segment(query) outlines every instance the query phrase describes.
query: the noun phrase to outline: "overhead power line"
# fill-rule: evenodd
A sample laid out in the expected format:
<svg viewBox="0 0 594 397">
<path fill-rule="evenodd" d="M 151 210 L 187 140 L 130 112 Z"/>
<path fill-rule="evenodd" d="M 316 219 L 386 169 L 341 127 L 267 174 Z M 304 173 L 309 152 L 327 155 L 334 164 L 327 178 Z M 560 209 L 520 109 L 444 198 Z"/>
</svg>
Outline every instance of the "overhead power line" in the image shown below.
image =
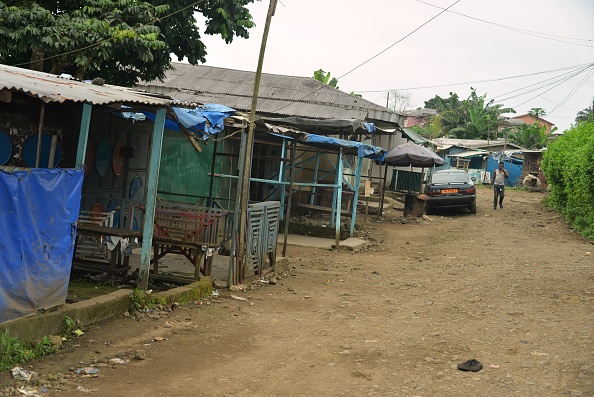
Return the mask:
<svg viewBox="0 0 594 397">
<path fill-rule="evenodd" d="M 563 39 L 580 41 L 584 41 L 594 43 L 594 39 L 590 39 L 574 38 L 533 31 L 528 30 L 509 26 L 485 20 L 464 14 L 457 12 L 445 9 L 441 7 L 422 0 L 415 0 L 421 3 L 458 15 L 474 20 L 501 28 L 514 31 L 520 33 L 542 38 L 560 42 L 575 45 L 587 47 L 594 47 L 594 45 L 582 44 L 564 40 L 560 40 Z"/>
<path fill-rule="evenodd" d="M 559 82 L 564 82 L 581 73 L 593 67 L 594 65 L 590 64 L 577 69 L 572 70 L 568 72 L 534 83 L 516 89 L 506 93 L 495 96 L 493 99 L 504 97 L 506 97 L 500 100 L 503 101 L 515 98 L 521 96 L 528 94 L 525 92 L 520 94 L 509 96 L 507 95 L 513 94 L 520 91 L 531 91 L 533 92 Z M 532 86 L 535 88 L 531 90 Z"/>
<path fill-rule="evenodd" d="M 537 89 L 541 89 L 553 84 L 558 83 L 549 88 L 545 91 L 513 107 L 519 107 L 530 101 L 534 100 L 537 97 L 547 92 L 548 92 L 562 84 L 568 81 L 572 78 L 589 69 L 587 68 L 586 68 L 564 78 L 560 80 L 562 81 L 556 81 L 539 88 Z M 505 98 L 507 99 L 503 99 L 503 100 L 507 100 L 511 98 Z M 497 101 L 500 102 L 502 101 Z"/>
<path fill-rule="evenodd" d="M 594 68 L 588 72 L 588 73 L 574 88 L 573 90 L 569 92 L 567 96 L 552 110 L 548 113 L 549 115 L 552 113 L 568 101 L 585 83 L 586 81 L 590 79 L 590 78 L 594 72 Z"/>
<path fill-rule="evenodd" d="M 354 92 L 361 93 L 372 93 L 376 92 L 397 91 L 405 91 L 445 87 L 461 85 L 473 84 L 489 82 L 496 82 L 498 81 L 525 77 L 565 70 L 576 69 L 589 65 L 594 65 L 594 63 L 587 63 L 585 64 L 577 65 L 555 69 L 518 75 L 499 78 L 479 80 L 475 81 L 463 82 L 451 83 L 427 86 L 414 87 L 398 88 L 394 89 L 374 90 L 354 90 Z"/>
<path fill-rule="evenodd" d="M 387 51 L 407 38 L 435 19 L 447 11 L 452 7 L 457 4 L 460 0 L 456 0 L 456 1 L 433 17 L 428 20 L 406 35 L 386 48 L 355 67 L 339 77 L 337 79 L 343 78 L 367 63 L 376 58 L 380 55 Z"/>
<path fill-rule="evenodd" d="M 441 15 L 450 8 L 457 4 L 461 0 L 457 0 L 445 9 L 434 16 L 404 36 L 403 37 L 386 48 L 350 70 L 337 78 L 340 79 L 348 75 L 362 66 L 366 64 L 380 55 L 387 51 L 407 38 L 436 18 Z M 323 87 L 321 86 L 316 89 L 311 91 L 298 99 L 294 101 L 296 102 L 302 100 L 311 95 L 319 91 Z M 284 108 L 292 104 L 290 103 L 274 110 L 275 112 Z"/>
<path fill-rule="evenodd" d="M 557 102 L 552 101 L 545 97 L 539 94 L 537 94 L 539 98 L 540 98 L 554 105 L 557 105 Z M 507 83 L 501 82 L 500 83 L 516 89 L 521 89 L 518 87 Z M 577 110 L 563 106 L 561 107 L 565 109 L 573 112 L 577 112 Z M 529 90 L 527 91 L 534 92 L 535 92 L 535 90 Z"/>
</svg>

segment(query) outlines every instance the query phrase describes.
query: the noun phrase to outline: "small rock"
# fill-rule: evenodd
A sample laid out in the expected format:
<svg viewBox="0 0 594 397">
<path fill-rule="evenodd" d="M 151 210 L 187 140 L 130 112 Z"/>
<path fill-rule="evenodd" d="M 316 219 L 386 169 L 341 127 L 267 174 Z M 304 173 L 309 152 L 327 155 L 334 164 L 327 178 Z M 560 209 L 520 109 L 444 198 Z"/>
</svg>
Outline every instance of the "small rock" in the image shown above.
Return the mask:
<svg viewBox="0 0 594 397">
<path fill-rule="evenodd" d="M 130 317 L 130 313 L 127 311 L 125 311 L 122 315 L 124 316 L 122 317 L 128 318 Z"/>
<path fill-rule="evenodd" d="M 49 338 L 50 342 L 58 349 L 62 346 L 62 340 L 61 336 L 57 335 L 51 335 Z"/>
<path fill-rule="evenodd" d="M 139 349 L 134 351 L 133 358 L 136 360 L 145 360 L 146 356 L 146 351 L 144 350 Z"/>
<path fill-rule="evenodd" d="M 269 280 L 269 284 L 272 285 L 276 285 L 277 283 L 275 279 L 273 278 Z"/>
</svg>

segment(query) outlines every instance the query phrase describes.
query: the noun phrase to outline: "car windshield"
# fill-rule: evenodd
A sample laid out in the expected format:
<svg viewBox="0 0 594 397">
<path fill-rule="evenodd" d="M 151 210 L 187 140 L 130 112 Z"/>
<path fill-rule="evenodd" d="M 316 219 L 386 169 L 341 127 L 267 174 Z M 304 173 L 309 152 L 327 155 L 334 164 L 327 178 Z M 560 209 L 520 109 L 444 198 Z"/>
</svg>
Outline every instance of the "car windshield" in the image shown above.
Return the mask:
<svg viewBox="0 0 594 397">
<path fill-rule="evenodd" d="M 450 182 L 459 183 L 468 183 L 468 177 L 463 173 L 434 173 L 431 178 L 431 183 L 435 184 L 438 183 L 452 183 Z"/>
</svg>

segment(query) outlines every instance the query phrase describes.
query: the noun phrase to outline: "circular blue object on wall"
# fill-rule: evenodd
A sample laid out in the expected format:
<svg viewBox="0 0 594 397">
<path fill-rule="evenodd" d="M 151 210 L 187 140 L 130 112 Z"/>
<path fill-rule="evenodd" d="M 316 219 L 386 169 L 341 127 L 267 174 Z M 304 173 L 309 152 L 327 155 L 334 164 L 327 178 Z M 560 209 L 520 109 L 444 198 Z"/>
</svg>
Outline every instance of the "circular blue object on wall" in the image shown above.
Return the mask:
<svg viewBox="0 0 594 397">
<path fill-rule="evenodd" d="M 111 201 L 108 206 L 107 208 L 107 212 L 111 212 L 117 210 L 114 215 L 113 220 L 113 227 L 117 228 L 119 226 L 120 212 L 118 208 L 118 203 L 115 201 Z"/>
<path fill-rule="evenodd" d="M 96 162 L 95 164 L 97 172 L 102 178 L 106 173 L 110 166 L 111 160 L 111 148 L 109 143 L 106 139 L 102 139 L 97 147 L 96 152 Z"/>
<path fill-rule="evenodd" d="M 131 182 L 130 184 L 129 193 L 129 199 L 133 199 L 138 191 L 142 186 L 142 181 L 140 177 L 139 176 L 135 176 Z"/>
<path fill-rule="evenodd" d="M 6 164 L 10 159 L 12 155 L 12 141 L 9 135 L 5 131 L 0 130 L 0 166 Z"/>
<path fill-rule="evenodd" d="M 32 134 L 25 142 L 23 149 L 23 159 L 26 165 L 30 168 L 34 168 L 36 165 L 38 138 L 38 134 Z M 39 168 L 48 168 L 49 157 L 51 146 L 52 136 L 48 134 L 42 134 L 42 137 L 40 155 Z M 57 141 L 54 157 L 54 168 L 58 166 L 62 157 L 62 151 L 60 143 Z"/>
</svg>

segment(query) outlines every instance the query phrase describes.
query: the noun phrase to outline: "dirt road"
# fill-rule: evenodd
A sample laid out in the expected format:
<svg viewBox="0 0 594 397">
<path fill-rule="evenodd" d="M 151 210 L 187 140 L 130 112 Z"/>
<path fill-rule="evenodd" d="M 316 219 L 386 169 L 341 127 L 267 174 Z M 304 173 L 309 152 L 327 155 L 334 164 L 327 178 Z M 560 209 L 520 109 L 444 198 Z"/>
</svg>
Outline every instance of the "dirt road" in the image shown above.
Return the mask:
<svg viewBox="0 0 594 397">
<path fill-rule="evenodd" d="M 46 395 L 81 396 L 80 386 L 97 396 L 468 396 L 594 396 L 594 253 L 594 246 L 568 229 L 560 217 L 540 205 L 542 194 L 508 190 L 504 209 L 492 211 L 492 190 L 480 189 L 477 215 L 454 212 L 431 216 L 432 221 L 402 223 L 399 212 L 390 212 L 391 220 L 382 223 L 368 222 L 364 227 L 378 243 L 370 250 L 354 253 L 288 247 L 293 270 L 274 285 L 263 285 L 245 292 L 221 291 L 221 297 L 179 308 L 170 314 L 140 321 L 130 317 L 91 327 L 83 338 L 71 343 L 60 353 L 32 367 L 42 374 L 62 372 L 64 376 L 52 383 Z M 96 363 L 101 372 L 97 378 L 83 378 L 68 370 Z M 117 366 L 105 363 L 108 358 L 133 352 L 141 359 Z M 455 366 L 472 358 L 484 364 L 481 372 L 462 372 Z M 231 294 L 247 297 L 248 301 L 233 300 Z"/>
</svg>

